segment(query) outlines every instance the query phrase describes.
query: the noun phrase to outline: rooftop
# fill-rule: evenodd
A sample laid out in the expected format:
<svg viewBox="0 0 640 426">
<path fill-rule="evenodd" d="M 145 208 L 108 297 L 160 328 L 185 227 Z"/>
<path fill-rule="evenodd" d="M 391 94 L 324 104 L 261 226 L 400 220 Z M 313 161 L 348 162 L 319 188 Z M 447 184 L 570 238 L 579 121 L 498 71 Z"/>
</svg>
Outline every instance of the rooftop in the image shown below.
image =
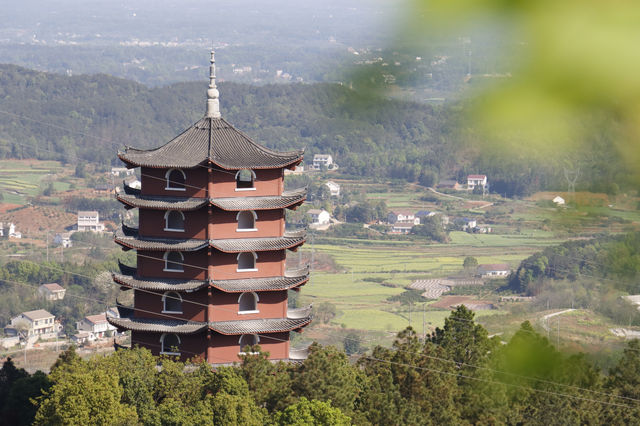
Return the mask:
<svg viewBox="0 0 640 426">
<path fill-rule="evenodd" d="M 54 317 L 54 315 L 45 310 L 41 309 L 37 310 L 31 311 L 21 313 L 23 316 L 28 318 L 32 320 L 37 320 L 49 318 Z"/>
<path fill-rule="evenodd" d="M 39 287 L 43 287 L 47 289 L 52 292 L 60 291 L 64 291 L 65 289 L 58 284 L 56 283 L 46 283 L 48 284 L 43 284 Z"/>
<path fill-rule="evenodd" d="M 225 169 L 231 170 L 248 169 L 270 169 L 294 166 L 302 161 L 304 150 L 280 152 L 259 145 L 253 141 L 246 135 L 235 128 L 223 118 L 219 118 L 207 116 L 201 119 L 175 138 L 159 148 L 147 150 L 142 150 L 129 147 L 118 154 L 119 158 L 131 167 L 142 166 L 160 168 L 193 168 L 205 163 L 211 163 Z"/>
<path fill-rule="evenodd" d="M 192 239 L 151 238 L 138 236 L 138 229 L 123 225 L 122 230 L 118 230 L 115 235 L 115 242 L 121 245 L 127 249 L 132 249 L 158 251 L 196 251 L 207 247 L 211 247 L 226 253 L 254 252 L 289 249 L 292 249 L 304 243 L 306 239 L 306 233 L 304 230 L 294 231 L 286 231 L 282 237 L 245 238 L 233 239 L 204 240 Z"/>
<path fill-rule="evenodd" d="M 295 208 L 306 199 L 306 188 L 301 188 L 295 190 L 283 192 L 281 196 L 260 196 L 207 198 L 186 198 L 151 196 L 145 196 L 138 194 L 117 194 L 115 198 L 129 208 L 146 208 L 164 210 L 175 210 L 186 211 L 195 210 L 210 204 L 226 211 L 255 210 L 262 210 L 286 208 Z"/>
</svg>

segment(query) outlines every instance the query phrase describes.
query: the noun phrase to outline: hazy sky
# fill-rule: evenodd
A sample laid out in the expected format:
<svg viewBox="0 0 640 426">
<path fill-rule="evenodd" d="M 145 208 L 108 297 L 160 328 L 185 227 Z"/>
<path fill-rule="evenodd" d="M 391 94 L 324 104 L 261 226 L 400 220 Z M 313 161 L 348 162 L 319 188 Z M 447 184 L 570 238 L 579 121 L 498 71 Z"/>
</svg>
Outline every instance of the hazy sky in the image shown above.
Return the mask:
<svg viewBox="0 0 640 426">
<path fill-rule="evenodd" d="M 139 39 L 163 42 L 185 42 L 202 40 L 227 43 L 258 43 L 318 40 L 335 40 L 341 43 L 372 42 L 380 43 L 386 38 L 403 1 L 363 0 L 296 0 L 226 0 L 210 1 L 200 0 L 74 1 L 66 0 L 37 0 L 13 1 L 3 0 L 0 16 L 0 43 L 59 43 L 108 43 Z"/>
</svg>

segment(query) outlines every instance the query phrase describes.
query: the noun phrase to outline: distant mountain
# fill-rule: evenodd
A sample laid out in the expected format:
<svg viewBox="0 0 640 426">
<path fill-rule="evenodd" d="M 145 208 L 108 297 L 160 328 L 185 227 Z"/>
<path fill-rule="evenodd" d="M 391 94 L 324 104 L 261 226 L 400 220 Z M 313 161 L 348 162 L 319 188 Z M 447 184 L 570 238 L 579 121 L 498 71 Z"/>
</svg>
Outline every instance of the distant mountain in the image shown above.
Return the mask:
<svg viewBox="0 0 640 426">
<path fill-rule="evenodd" d="M 254 86 L 223 82 L 220 86 L 223 117 L 261 143 L 276 149 L 307 148 L 307 158 L 319 152 L 332 154 L 344 172 L 361 176 L 395 177 L 415 181 L 424 170 L 436 170 L 454 165 L 455 154 L 450 145 L 444 109 L 429 106 L 362 95 L 340 85 L 325 84 L 307 85 L 301 84 Z M 0 158 L 24 158 L 33 157 L 73 162 L 76 158 L 108 164 L 117 163 L 116 154 L 118 148 L 127 145 L 148 148 L 165 143 L 198 119 L 204 113 L 206 83 L 181 83 L 159 88 L 149 88 L 137 83 L 105 75 L 74 76 L 70 77 L 33 71 L 13 65 L 0 65 Z"/>
<path fill-rule="evenodd" d="M 464 104 L 456 103 L 435 106 L 387 99 L 365 91 L 357 92 L 338 84 L 285 84 L 256 86 L 227 82 L 219 84 L 223 117 L 264 145 L 281 150 L 306 147 L 308 160 L 316 153 L 331 153 L 343 174 L 371 178 L 393 178 L 430 184 L 434 179 L 454 177 L 465 183 L 467 173 L 487 173 L 492 190 L 509 195 L 524 195 L 542 189 L 566 189 L 562 157 L 534 159 L 526 155 L 515 156 L 485 143 L 460 117 Z M 153 89 L 131 81 L 104 75 L 65 76 L 39 72 L 12 65 L 0 65 L 0 158 L 24 158 L 55 159 L 70 162 L 81 160 L 118 165 L 116 150 L 126 145 L 144 148 L 155 147 L 167 142 L 201 117 L 204 113 L 206 82 L 179 83 Z M 576 188 L 614 193 L 626 184 L 628 174 L 615 149 L 610 149 L 616 137 L 615 123 L 604 123 L 594 120 L 583 125 L 593 128 L 593 137 L 583 142 L 576 158 L 589 173 L 582 174 Z"/>
</svg>

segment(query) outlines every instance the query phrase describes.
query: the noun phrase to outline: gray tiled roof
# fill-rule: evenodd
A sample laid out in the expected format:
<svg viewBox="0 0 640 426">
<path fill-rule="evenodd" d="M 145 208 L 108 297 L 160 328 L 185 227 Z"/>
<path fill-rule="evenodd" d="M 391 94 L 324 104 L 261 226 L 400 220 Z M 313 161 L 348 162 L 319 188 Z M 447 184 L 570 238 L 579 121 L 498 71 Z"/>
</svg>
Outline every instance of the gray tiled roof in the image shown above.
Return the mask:
<svg viewBox="0 0 640 426">
<path fill-rule="evenodd" d="M 304 231 L 300 232 L 285 232 L 283 237 L 246 238 L 240 239 L 231 239 L 209 240 L 210 246 L 226 253 L 255 252 L 276 250 L 291 249 L 296 247 L 304 243 L 306 238 L 306 234 Z"/>
<path fill-rule="evenodd" d="M 301 204 L 306 198 L 307 188 L 301 188 L 291 191 L 284 191 L 281 196 L 268 196 L 246 197 L 235 197 L 213 198 L 209 200 L 212 204 L 224 210 L 232 211 L 247 210 L 261 210 L 285 208 L 292 207 Z"/>
<path fill-rule="evenodd" d="M 284 318 L 229 321 L 208 322 L 208 328 L 221 334 L 232 335 L 284 332 L 303 328 L 311 322 L 312 316 L 294 319 Z M 191 334 L 203 331 L 207 328 L 207 323 L 185 321 L 169 319 L 125 318 L 115 318 L 107 315 L 107 321 L 117 328 L 136 331 L 162 333 Z"/>
<path fill-rule="evenodd" d="M 126 249 L 131 249 L 157 251 L 196 251 L 208 246 L 208 242 L 205 240 L 200 240 L 190 239 L 186 240 L 182 239 L 156 238 L 140 238 L 137 234 L 131 235 L 127 235 L 121 230 L 116 231 L 114 241 L 122 246 Z"/>
<path fill-rule="evenodd" d="M 116 194 L 116 199 L 122 203 L 128 208 L 136 208 L 134 207 L 167 210 L 177 210 L 184 211 L 195 210 L 203 206 L 208 204 L 208 200 L 201 198 L 187 198 L 165 197 L 150 197 L 139 195 Z"/>
<path fill-rule="evenodd" d="M 207 281 L 201 280 L 187 280 L 165 279 L 139 279 L 130 275 L 112 274 L 113 280 L 117 283 L 132 288 L 145 290 L 166 291 L 187 291 L 185 292 L 195 291 L 205 287 L 208 285 Z"/>
<path fill-rule="evenodd" d="M 309 272 L 308 268 L 293 270 L 286 270 L 285 276 L 275 277 L 245 279 L 223 280 L 186 280 L 147 278 L 135 278 L 135 268 L 132 273 L 126 274 L 112 274 L 113 280 L 127 289 L 132 288 L 137 289 L 157 291 L 184 291 L 189 292 L 198 290 L 205 287 L 209 284 L 213 287 L 225 292 L 232 293 L 237 293 L 249 291 L 278 291 L 291 289 L 304 284 L 308 281 L 309 276 Z"/>
<path fill-rule="evenodd" d="M 211 283 L 212 286 L 222 291 L 229 293 L 237 293 L 249 291 L 278 291 L 291 289 L 299 286 L 307 282 L 309 277 L 308 274 L 294 277 L 280 277 L 260 278 L 246 279 L 224 280 L 213 280 Z"/>
<path fill-rule="evenodd" d="M 118 154 L 121 159 L 130 166 L 142 166 L 162 168 L 178 167 L 183 168 L 192 168 L 209 161 L 225 169 L 268 169 L 286 167 L 300 162 L 303 158 L 303 151 L 278 152 L 259 145 L 253 141 L 222 118 L 204 117 L 168 143 L 158 148 L 149 150 L 143 150 L 128 148 Z"/>
<path fill-rule="evenodd" d="M 236 239 L 201 240 L 191 239 L 178 239 L 162 238 L 140 237 L 135 228 L 128 227 L 123 224 L 122 230 L 116 231 L 114 241 L 127 249 L 131 249 L 157 251 L 196 251 L 206 247 L 210 246 L 226 253 L 255 252 L 276 250 L 291 249 L 304 243 L 306 238 L 306 233 L 304 229 L 299 231 L 288 231 L 281 237 L 246 238 Z"/>
<path fill-rule="evenodd" d="M 312 316 L 295 319 L 284 318 L 266 319 L 245 320 L 237 321 L 222 321 L 209 323 L 209 327 L 220 334 L 233 335 L 267 333 L 291 331 L 305 327 L 312 321 Z"/>
<path fill-rule="evenodd" d="M 302 203 L 306 198 L 306 187 L 292 191 L 286 191 L 280 196 L 236 197 L 210 198 L 212 199 L 197 198 L 157 197 L 124 194 L 120 193 L 116 195 L 117 200 L 124 204 L 128 208 L 134 208 L 134 207 L 165 210 L 177 210 L 184 211 L 195 210 L 209 204 L 209 203 L 222 209 L 230 211 L 251 210 L 262 210 L 288 208 L 294 207 Z"/>
<path fill-rule="evenodd" d="M 120 329 L 162 333 L 192 334 L 206 330 L 207 326 L 206 323 L 185 321 L 169 319 L 126 318 L 115 318 L 107 315 L 107 321 L 114 326 Z"/>
</svg>

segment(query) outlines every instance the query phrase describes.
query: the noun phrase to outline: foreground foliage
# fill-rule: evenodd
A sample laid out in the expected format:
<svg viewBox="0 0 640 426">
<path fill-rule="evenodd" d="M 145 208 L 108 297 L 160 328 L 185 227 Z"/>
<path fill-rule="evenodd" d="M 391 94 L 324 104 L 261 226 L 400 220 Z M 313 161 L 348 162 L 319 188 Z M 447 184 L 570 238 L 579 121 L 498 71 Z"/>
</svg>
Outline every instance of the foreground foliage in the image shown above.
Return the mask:
<svg viewBox="0 0 640 426">
<path fill-rule="evenodd" d="M 605 376 L 580 355 L 567 355 L 558 351 L 526 322 L 506 345 L 489 338 L 485 329 L 474 323 L 474 313 L 461 306 L 448 317 L 443 328 L 422 340 L 411 327 L 399 333 L 391 348 L 375 347 L 371 354 L 359 355 L 355 364 L 339 349 L 312 344 L 308 359 L 300 364 L 273 363 L 255 346 L 256 354 L 246 355 L 238 366 L 213 368 L 204 363 L 186 364 L 167 358 L 156 358 L 145 349 L 120 350 L 109 356 L 81 360 L 72 348 L 61 355 L 48 376 L 38 373 L 30 376 L 7 359 L 0 373 L 0 407 L 11 424 L 61 425 L 66 424 L 224 425 L 239 424 L 247 425 L 444 424 L 607 424 L 635 422 L 640 408 L 640 343 L 631 341 L 617 365 Z"/>
</svg>

